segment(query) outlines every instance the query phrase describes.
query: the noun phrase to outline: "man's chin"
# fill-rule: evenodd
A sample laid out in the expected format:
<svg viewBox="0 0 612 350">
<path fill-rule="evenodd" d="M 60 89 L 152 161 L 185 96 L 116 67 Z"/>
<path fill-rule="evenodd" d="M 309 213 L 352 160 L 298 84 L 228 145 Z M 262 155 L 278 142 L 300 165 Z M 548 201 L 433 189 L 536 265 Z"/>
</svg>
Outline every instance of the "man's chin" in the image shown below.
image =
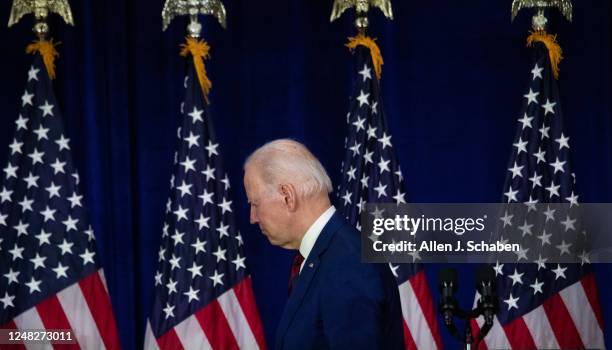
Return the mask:
<svg viewBox="0 0 612 350">
<path fill-rule="evenodd" d="M 290 247 L 289 248 L 289 243 L 284 241 L 275 239 L 264 232 L 262 231 L 263 233 L 267 238 L 270 244 L 276 246 L 287 249 L 294 249 Z"/>
<path fill-rule="evenodd" d="M 262 234 L 267 238 L 270 244 L 274 245 L 278 245 L 278 244 L 266 231 L 262 230 L 261 229 Z"/>
<path fill-rule="evenodd" d="M 275 246 L 279 246 L 281 245 L 281 241 L 280 243 L 279 241 L 275 240 L 269 236 L 266 235 L 267 239 L 268 239 L 269 243 Z"/>
</svg>

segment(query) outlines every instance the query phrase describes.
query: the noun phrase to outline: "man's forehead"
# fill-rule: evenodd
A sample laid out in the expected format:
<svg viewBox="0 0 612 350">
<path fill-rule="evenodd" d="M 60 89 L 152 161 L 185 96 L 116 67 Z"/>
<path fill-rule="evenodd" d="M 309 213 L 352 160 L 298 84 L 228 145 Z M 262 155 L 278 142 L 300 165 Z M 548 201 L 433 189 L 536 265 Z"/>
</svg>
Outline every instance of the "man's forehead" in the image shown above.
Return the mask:
<svg viewBox="0 0 612 350">
<path fill-rule="evenodd" d="M 260 187 L 260 179 L 259 175 L 257 171 L 251 167 L 247 167 L 245 170 L 244 181 L 245 185 L 245 189 L 252 195 L 254 195 L 256 190 Z"/>
<path fill-rule="evenodd" d="M 258 166 L 254 164 L 251 163 L 246 166 L 245 171 L 245 182 L 248 178 L 248 181 L 252 183 L 255 182 L 259 182 L 260 178 L 261 178 L 260 174 L 260 170 Z"/>
</svg>

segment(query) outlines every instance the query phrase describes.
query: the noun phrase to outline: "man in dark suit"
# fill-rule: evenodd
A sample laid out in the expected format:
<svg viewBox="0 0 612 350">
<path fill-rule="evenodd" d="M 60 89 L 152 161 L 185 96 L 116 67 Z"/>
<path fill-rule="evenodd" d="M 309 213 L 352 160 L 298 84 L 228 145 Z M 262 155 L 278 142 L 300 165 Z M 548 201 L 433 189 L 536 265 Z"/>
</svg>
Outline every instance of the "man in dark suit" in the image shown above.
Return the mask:
<svg viewBox="0 0 612 350">
<path fill-rule="evenodd" d="M 245 163 L 244 185 L 251 208 L 250 217 L 251 224 L 258 224 L 271 243 L 287 249 L 298 250 L 293 266 L 290 281 L 290 294 L 277 331 L 276 349 L 403 349 L 403 329 L 400 302 L 396 283 L 387 265 L 361 263 L 359 233 L 330 205 L 329 194 L 332 189 L 331 181 L 320 163 L 304 145 L 292 140 L 283 139 L 270 142 L 254 152 Z"/>
</svg>

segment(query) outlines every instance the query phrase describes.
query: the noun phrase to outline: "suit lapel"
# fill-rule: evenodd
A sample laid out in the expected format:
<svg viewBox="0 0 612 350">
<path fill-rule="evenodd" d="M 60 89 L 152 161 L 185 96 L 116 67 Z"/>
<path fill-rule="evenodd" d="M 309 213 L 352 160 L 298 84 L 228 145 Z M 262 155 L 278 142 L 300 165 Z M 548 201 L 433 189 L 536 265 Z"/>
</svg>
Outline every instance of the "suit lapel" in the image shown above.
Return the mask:
<svg viewBox="0 0 612 350">
<path fill-rule="evenodd" d="M 328 247 L 331 239 L 344 222 L 344 220 L 338 212 L 335 212 L 330 219 L 321 232 L 313 248 L 305 262 L 301 272 L 294 282 L 291 293 L 286 305 L 278 327 L 276 341 L 276 348 L 280 348 L 285 334 L 305 296 L 312 280 L 319 266 L 320 257 Z"/>
</svg>

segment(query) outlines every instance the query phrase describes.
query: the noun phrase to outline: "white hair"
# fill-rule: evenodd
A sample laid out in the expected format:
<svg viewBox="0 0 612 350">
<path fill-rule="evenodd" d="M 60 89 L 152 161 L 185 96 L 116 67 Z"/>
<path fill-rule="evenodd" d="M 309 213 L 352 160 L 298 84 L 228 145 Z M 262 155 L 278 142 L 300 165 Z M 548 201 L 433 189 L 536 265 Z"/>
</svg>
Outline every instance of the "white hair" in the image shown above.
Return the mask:
<svg viewBox="0 0 612 350">
<path fill-rule="evenodd" d="M 296 141 L 289 139 L 279 139 L 267 143 L 256 150 L 246 159 L 244 166 L 245 171 L 248 165 L 255 164 L 259 170 L 263 182 L 275 189 L 279 184 L 290 183 L 294 185 L 299 196 L 307 197 L 322 193 L 330 193 L 332 190 L 332 184 L 330 179 L 324 168 L 318 159 L 302 144 Z"/>
</svg>

